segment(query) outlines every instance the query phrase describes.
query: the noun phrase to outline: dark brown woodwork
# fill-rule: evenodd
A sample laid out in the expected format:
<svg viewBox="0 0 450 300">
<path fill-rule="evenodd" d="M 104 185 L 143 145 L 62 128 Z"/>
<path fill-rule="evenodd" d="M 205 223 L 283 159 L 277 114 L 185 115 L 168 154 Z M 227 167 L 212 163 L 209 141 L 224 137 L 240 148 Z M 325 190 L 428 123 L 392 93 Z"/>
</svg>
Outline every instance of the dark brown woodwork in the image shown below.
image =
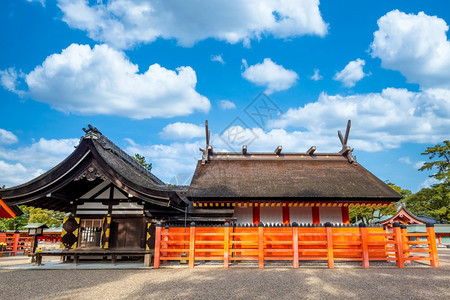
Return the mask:
<svg viewBox="0 0 450 300">
<path fill-rule="evenodd" d="M 247 145 L 243 145 L 242 150 L 242 154 L 245 155 L 247 154 Z"/>
<path fill-rule="evenodd" d="M 282 150 L 282 146 L 281 145 L 279 146 L 275 149 L 275 154 L 278 155 L 280 154 Z"/>
<path fill-rule="evenodd" d="M 314 146 L 310 147 L 306 152 L 307 154 L 312 155 L 313 155 L 314 151 L 315 153 L 316 147 Z"/>
<path fill-rule="evenodd" d="M 114 249 L 125 248 L 145 248 L 145 243 L 146 223 L 144 217 L 136 217 L 134 218 L 114 218 L 111 223 L 110 248 L 116 248 Z"/>
</svg>

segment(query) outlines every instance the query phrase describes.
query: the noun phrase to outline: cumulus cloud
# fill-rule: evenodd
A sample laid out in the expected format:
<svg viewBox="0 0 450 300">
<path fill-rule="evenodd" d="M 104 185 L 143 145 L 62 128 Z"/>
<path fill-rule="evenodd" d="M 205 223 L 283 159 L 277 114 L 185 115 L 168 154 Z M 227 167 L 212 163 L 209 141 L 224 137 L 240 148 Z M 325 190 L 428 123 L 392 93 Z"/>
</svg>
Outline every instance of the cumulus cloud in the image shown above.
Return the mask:
<svg viewBox="0 0 450 300">
<path fill-rule="evenodd" d="M 287 70 L 282 66 L 275 63 L 269 58 L 265 58 L 262 63 L 258 63 L 254 65 L 248 66 L 246 61 L 243 60 L 244 71 L 242 75 L 244 78 L 253 83 L 260 86 L 266 86 L 267 88 L 265 92 L 266 94 L 270 94 L 274 92 L 288 89 L 294 85 L 299 78 L 296 72 L 292 70 Z"/>
<path fill-rule="evenodd" d="M 354 61 L 350 61 L 345 67 L 344 69 L 336 73 L 334 77 L 332 78 L 335 80 L 340 81 L 347 87 L 351 87 L 355 86 L 356 83 L 366 76 L 368 76 L 368 74 L 364 73 L 363 68 L 365 64 L 365 60 L 359 59 L 359 58 Z"/>
<path fill-rule="evenodd" d="M 11 132 L 4 129 L 0 128 L 0 145 L 8 145 L 13 144 L 18 142 L 18 139 L 16 135 L 15 135 Z"/>
<path fill-rule="evenodd" d="M 128 138 L 129 146 L 124 149 L 129 153 L 139 153 L 146 157 L 147 161 L 152 162 L 152 171 L 157 177 L 166 182 L 176 184 L 189 184 L 198 161 L 201 157 L 201 152 L 199 151 L 199 147 L 204 147 L 204 141 L 198 141 L 182 143 L 173 143 L 168 145 L 160 144 L 141 145 L 129 139 Z"/>
<path fill-rule="evenodd" d="M 381 63 L 384 68 L 400 71 L 406 77 L 409 82 L 418 83 L 423 88 L 450 88 L 450 42 L 448 41 L 446 33 L 449 28 L 446 22 L 442 19 L 436 16 L 429 16 L 423 12 L 417 14 L 407 14 L 397 10 L 393 10 L 382 17 L 377 21 L 379 29 L 374 34 L 374 39 L 370 47 L 372 57 L 377 57 L 381 59 Z"/>
<path fill-rule="evenodd" d="M 309 103 L 301 107 L 290 109 L 278 119 L 274 120 L 268 125 L 272 128 L 284 128 L 290 126 L 298 128 L 304 128 L 318 137 L 328 138 L 326 132 L 332 132 L 333 140 L 337 129 L 343 130 L 348 119 L 352 120 L 352 127 L 349 144 L 360 150 L 371 151 L 377 151 L 399 147 L 403 143 L 411 142 L 420 143 L 435 143 L 441 141 L 448 136 L 448 128 L 450 128 L 450 90 L 428 90 L 421 92 L 410 92 L 405 89 L 386 88 L 380 93 L 359 94 L 348 96 L 321 94 L 317 102 Z"/>
<path fill-rule="evenodd" d="M 160 133 L 161 137 L 169 139 L 190 139 L 205 136 L 205 127 L 189 123 L 176 122 L 176 123 L 169 124 L 163 128 L 163 129 Z"/>
<path fill-rule="evenodd" d="M 212 55 L 211 57 L 211 61 L 216 62 L 218 62 L 222 64 L 223 65 L 225 64 L 225 60 L 224 62 L 222 54 L 218 55 Z"/>
<path fill-rule="evenodd" d="M 0 159 L 0 184 L 1 186 L 5 185 L 5 187 L 10 187 L 18 185 L 26 182 L 44 173 L 43 169 L 28 168 L 24 166 L 24 165 L 20 163 L 10 164 Z"/>
<path fill-rule="evenodd" d="M 225 41 L 232 44 L 242 42 L 247 46 L 252 39 L 259 39 L 265 35 L 271 35 L 277 38 L 290 38 L 307 34 L 323 36 L 327 33 L 328 26 L 322 18 L 319 8 L 319 0 L 241 0 L 233 1 L 221 0 L 212 2 L 208 1 L 164 1 L 142 0 L 111 0 L 105 3 L 101 1 L 73 0 L 58 0 L 57 4 L 63 13 L 63 19 L 70 27 L 87 31 L 88 36 L 96 41 L 105 42 L 118 48 L 128 48 L 139 43 L 150 43 L 158 38 L 169 39 L 176 39 L 181 46 L 191 46 L 198 41 L 211 38 Z"/>
<path fill-rule="evenodd" d="M 311 77 L 310 75 L 310 79 L 314 81 L 318 81 L 322 79 L 323 79 L 323 75 L 322 77 L 319 73 L 319 69 L 314 69 L 314 73 Z"/>
<path fill-rule="evenodd" d="M 236 107 L 235 103 L 231 101 L 227 100 L 221 100 L 219 103 L 219 105 L 222 110 L 235 109 Z"/>
<path fill-rule="evenodd" d="M 0 70 L 0 83 L 3 88 L 9 91 L 17 94 L 21 97 L 23 95 L 23 91 L 17 90 L 18 80 L 18 75 L 16 70 L 12 67 L 9 68 L 5 70 Z"/>
<path fill-rule="evenodd" d="M 10 148 L 0 148 L 0 158 L 9 161 L 18 162 L 25 165 L 42 168 L 48 168 L 53 167 L 63 160 L 67 156 L 74 151 L 74 147 L 79 144 L 79 139 L 48 139 L 42 138 L 38 141 L 33 143 L 29 146 L 12 149 Z"/>
<path fill-rule="evenodd" d="M 74 151 L 74 146 L 78 145 L 79 139 L 48 139 L 42 138 L 28 146 L 12 148 L 11 143 L 0 146 L 0 185 L 5 185 L 9 187 L 24 183 L 42 174 L 46 170 L 50 169 L 59 163 Z M 10 141 L 17 142 L 17 137 L 14 136 Z"/>
<path fill-rule="evenodd" d="M 113 49 L 106 45 L 97 45 L 91 49 L 89 45 L 72 44 L 61 53 L 48 56 L 43 63 L 24 77 L 29 90 L 26 94 L 33 99 L 48 104 L 52 107 L 63 112 L 90 115 L 96 114 L 115 115 L 137 119 L 143 119 L 155 117 L 171 117 L 191 114 L 195 111 L 207 112 L 210 108 L 210 101 L 195 90 L 197 79 L 195 71 L 189 66 L 177 68 L 175 71 L 166 69 L 158 64 L 153 64 L 143 73 L 139 73 L 138 66 L 130 62 L 124 53 Z"/>
</svg>

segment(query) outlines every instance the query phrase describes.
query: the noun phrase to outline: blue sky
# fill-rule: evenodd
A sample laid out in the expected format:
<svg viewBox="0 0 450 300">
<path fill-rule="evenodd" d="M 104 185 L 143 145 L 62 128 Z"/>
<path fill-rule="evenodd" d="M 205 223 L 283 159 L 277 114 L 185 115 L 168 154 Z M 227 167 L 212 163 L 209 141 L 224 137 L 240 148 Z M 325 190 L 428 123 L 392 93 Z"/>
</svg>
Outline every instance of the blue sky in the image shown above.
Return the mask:
<svg viewBox="0 0 450 300">
<path fill-rule="evenodd" d="M 449 138 L 450 126 L 450 43 L 447 36 L 450 10 L 446 1 L 322 1 L 240 1 L 62 0 L 16 0 L 0 2 L 0 85 L 1 116 L 0 121 L 0 185 L 12 186 L 23 183 L 51 168 L 72 152 L 83 133 L 81 128 L 91 124 L 129 153 L 140 153 L 153 163 L 153 172 L 166 182 L 186 184 L 200 156 L 199 147 L 204 147 L 204 120 L 209 119 L 212 144 L 215 150 L 232 151 L 247 143 L 249 151 L 273 151 L 279 144 L 287 152 L 303 152 L 314 145 L 318 152 L 338 152 L 341 147 L 336 131 L 344 131 L 348 119 L 352 120 L 349 142 L 359 163 L 383 180 L 388 180 L 414 192 L 432 183 L 427 173 L 416 171 L 427 157 L 420 155 L 426 148 Z M 255 115 L 256 109 L 264 116 Z"/>
</svg>

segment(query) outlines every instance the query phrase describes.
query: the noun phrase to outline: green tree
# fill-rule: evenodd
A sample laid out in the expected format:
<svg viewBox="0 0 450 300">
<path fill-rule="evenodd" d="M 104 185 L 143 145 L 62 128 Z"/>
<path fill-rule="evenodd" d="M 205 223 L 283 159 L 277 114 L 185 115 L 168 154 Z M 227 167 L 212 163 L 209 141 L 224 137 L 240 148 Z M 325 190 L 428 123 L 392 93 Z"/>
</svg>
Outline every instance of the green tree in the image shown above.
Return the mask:
<svg viewBox="0 0 450 300">
<path fill-rule="evenodd" d="M 422 215 L 434 218 L 440 221 L 450 221 L 450 144 L 449 140 L 445 140 L 442 144 L 438 144 L 432 147 L 428 147 L 422 155 L 427 155 L 431 161 L 425 162 L 419 171 L 432 170 L 436 170 L 436 173 L 429 176 L 436 179 L 438 179 L 438 183 L 431 186 L 432 187 L 422 189 L 418 192 L 410 197 L 406 201 L 406 207 L 412 212 L 417 215 Z"/>
<path fill-rule="evenodd" d="M 419 170 L 420 171 L 428 170 L 437 169 L 437 173 L 429 176 L 435 178 L 438 180 L 442 180 L 448 183 L 450 178 L 450 140 L 445 140 L 442 145 L 438 144 L 433 147 L 428 147 L 422 155 L 428 155 L 430 160 L 438 158 L 440 159 L 429 162 L 425 162 Z"/>
<path fill-rule="evenodd" d="M 349 211 L 351 223 L 359 222 L 361 221 L 367 224 L 370 224 L 375 222 L 381 218 L 385 216 L 391 215 L 395 214 L 397 210 L 397 206 L 393 205 L 379 208 L 381 207 L 374 207 L 360 206 L 358 207 L 354 206 L 350 207 Z M 392 183 L 388 182 L 387 181 L 387 185 L 403 196 L 404 198 L 397 203 L 397 205 L 404 201 L 404 199 L 412 195 L 412 193 L 410 190 L 404 189 Z"/>
<path fill-rule="evenodd" d="M 63 219 L 66 215 L 66 213 L 37 208 L 22 205 L 18 207 L 22 210 L 23 214 L 13 219 L 4 219 L 0 220 L 0 230 L 16 230 L 21 229 L 29 223 L 46 223 L 48 227 L 57 227 L 61 226 Z"/>
<path fill-rule="evenodd" d="M 150 172 L 152 168 L 152 163 L 147 163 L 145 157 L 141 155 L 136 153 L 132 158 L 138 163 L 142 166 L 147 170 Z"/>
</svg>

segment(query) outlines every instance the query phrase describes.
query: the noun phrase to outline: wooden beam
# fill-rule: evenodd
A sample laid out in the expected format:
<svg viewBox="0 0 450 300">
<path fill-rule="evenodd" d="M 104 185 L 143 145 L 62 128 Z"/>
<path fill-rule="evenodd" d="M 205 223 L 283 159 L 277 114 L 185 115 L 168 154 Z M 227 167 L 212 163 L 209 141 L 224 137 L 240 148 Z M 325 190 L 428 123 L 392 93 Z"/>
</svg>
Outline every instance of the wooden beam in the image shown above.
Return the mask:
<svg viewBox="0 0 450 300">
<path fill-rule="evenodd" d="M 247 154 L 247 145 L 243 145 L 242 150 L 242 154 L 245 155 Z"/>
<path fill-rule="evenodd" d="M 349 153 L 351 148 L 347 146 L 343 147 L 341 151 L 339 153 L 343 155 L 344 156 L 345 156 Z"/>
<path fill-rule="evenodd" d="M 275 154 L 278 155 L 280 154 L 282 150 L 282 146 L 281 145 L 279 146 L 275 149 Z"/>
<path fill-rule="evenodd" d="M 314 151 L 315 153 L 316 147 L 314 146 L 310 147 L 306 152 L 307 154 L 312 155 L 313 155 Z"/>
<path fill-rule="evenodd" d="M 350 129 L 351 125 L 351 120 L 348 120 L 346 131 L 344 138 L 344 145 L 347 145 L 349 134 Z"/>
</svg>

